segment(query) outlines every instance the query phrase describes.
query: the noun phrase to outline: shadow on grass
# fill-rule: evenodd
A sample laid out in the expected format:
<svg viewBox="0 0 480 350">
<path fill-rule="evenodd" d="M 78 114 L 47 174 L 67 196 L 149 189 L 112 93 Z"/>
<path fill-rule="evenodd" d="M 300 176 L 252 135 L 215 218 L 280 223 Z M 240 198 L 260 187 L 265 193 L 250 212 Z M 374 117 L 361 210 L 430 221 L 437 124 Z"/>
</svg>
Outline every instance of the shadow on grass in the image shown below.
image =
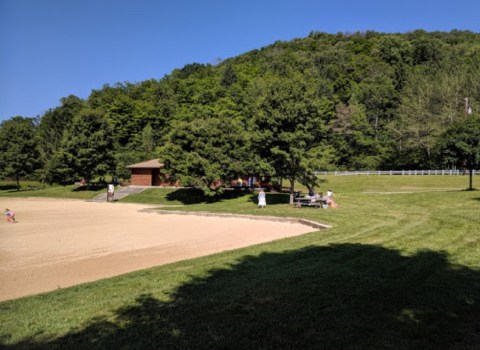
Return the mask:
<svg viewBox="0 0 480 350">
<path fill-rule="evenodd" d="M 3 184 L 5 185 L 0 185 L 0 190 L 2 191 L 13 190 L 17 191 L 17 186 L 13 184 Z"/>
<path fill-rule="evenodd" d="M 17 189 L 17 187 L 15 186 L 6 185 L 4 186 L 0 186 L 0 191 L 4 191 L 7 193 L 13 193 L 24 192 L 35 191 L 43 188 L 35 187 L 29 187 Z"/>
<path fill-rule="evenodd" d="M 473 192 L 480 191 L 480 189 L 474 188 L 473 188 L 469 189 L 471 188 L 467 188 L 459 191 L 466 192 Z"/>
<path fill-rule="evenodd" d="M 107 188 L 107 184 L 93 184 L 89 185 L 85 185 L 79 186 L 73 189 L 72 192 L 81 192 L 90 191 L 94 192 Z"/>
<path fill-rule="evenodd" d="M 267 205 L 285 204 L 289 204 L 290 195 L 289 193 L 281 192 L 273 192 L 271 193 L 267 192 L 266 195 L 266 201 Z M 258 193 L 254 193 L 256 194 L 251 194 L 251 196 L 250 201 L 253 203 L 258 204 Z"/>
<path fill-rule="evenodd" d="M 396 251 L 377 246 L 354 244 L 341 244 L 324 247 L 308 247 L 302 250 L 246 256 L 227 269 L 212 270 L 206 278 L 193 279 L 173 292 L 169 302 L 161 301 L 149 295 L 138 295 L 136 305 L 117 310 L 114 319 L 94 319 L 84 328 L 55 339 L 41 340 L 27 339 L 6 349 L 225 349 L 478 349 L 480 338 L 480 272 L 461 266 L 450 265 L 446 254 L 425 250 L 407 258 Z"/>
<path fill-rule="evenodd" d="M 191 204 L 212 203 L 244 196 L 252 194 L 248 191 L 244 190 L 231 189 L 233 190 L 226 190 L 221 194 L 211 197 L 205 196 L 201 189 L 189 188 L 181 188 L 167 194 L 166 199 L 170 201 L 178 201 L 186 205 Z"/>
</svg>

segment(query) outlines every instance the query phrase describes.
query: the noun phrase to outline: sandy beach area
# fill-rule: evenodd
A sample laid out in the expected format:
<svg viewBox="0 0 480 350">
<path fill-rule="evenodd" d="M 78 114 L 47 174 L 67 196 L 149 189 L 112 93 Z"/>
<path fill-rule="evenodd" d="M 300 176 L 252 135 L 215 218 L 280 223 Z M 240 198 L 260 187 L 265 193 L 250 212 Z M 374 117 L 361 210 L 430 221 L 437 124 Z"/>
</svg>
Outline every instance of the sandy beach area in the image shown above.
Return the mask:
<svg viewBox="0 0 480 350">
<path fill-rule="evenodd" d="M 0 198 L 0 209 L 8 208 L 16 212 L 17 224 L 6 223 L 5 215 L 0 223 L 0 300 L 6 300 L 57 289 L 150 267 L 206 255 L 319 230 L 296 222 L 291 223 L 230 217 L 214 217 L 172 214 L 162 214 L 142 211 L 147 205 L 116 203 L 99 203 L 76 200 L 65 200 L 29 198 Z"/>
</svg>

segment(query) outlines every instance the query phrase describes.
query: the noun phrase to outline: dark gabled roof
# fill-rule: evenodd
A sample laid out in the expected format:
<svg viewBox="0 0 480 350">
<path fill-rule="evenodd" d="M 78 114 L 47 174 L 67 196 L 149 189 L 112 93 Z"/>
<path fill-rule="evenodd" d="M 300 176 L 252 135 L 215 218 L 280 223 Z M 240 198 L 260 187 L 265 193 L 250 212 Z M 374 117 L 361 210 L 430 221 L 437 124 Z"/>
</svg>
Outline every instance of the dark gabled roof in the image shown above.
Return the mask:
<svg viewBox="0 0 480 350">
<path fill-rule="evenodd" d="M 134 164 L 132 164 L 125 167 L 130 169 L 135 168 L 157 168 L 159 169 L 163 167 L 163 164 L 159 162 L 159 159 L 152 159 L 154 160 L 149 160 L 147 161 Z"/>
</svg>

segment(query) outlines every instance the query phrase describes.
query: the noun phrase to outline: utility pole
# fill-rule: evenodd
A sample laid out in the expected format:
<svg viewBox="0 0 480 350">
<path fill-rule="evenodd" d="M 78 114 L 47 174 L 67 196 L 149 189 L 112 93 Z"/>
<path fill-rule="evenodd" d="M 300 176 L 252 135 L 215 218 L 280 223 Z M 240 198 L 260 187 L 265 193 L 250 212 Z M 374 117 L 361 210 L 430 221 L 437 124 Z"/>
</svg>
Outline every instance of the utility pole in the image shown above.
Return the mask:
<svg viewBox="0 0 480 350">
<path fill-rule="evenodd" d="M 467 116 L 472 114 L 472 109 L 469 104 L 469 98 L 467 97 L 464 98 L 465 102 L 465 107 L 464 112 L 466 118 Z"/>
</svg>

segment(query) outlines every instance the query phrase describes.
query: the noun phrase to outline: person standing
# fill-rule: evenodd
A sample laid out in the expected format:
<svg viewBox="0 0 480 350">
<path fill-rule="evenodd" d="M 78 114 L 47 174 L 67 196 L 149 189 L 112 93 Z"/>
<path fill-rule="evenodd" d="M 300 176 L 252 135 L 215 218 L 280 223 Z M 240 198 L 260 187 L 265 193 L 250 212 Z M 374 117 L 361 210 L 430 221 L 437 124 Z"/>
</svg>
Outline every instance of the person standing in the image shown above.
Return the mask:
<svg viewBox="0 0 480 350">
<path fill-rule="evenodd" d="M 259 193 L 258 196 L 258 204 L 259 208 L 265 208 L 266 206 L 266 194 L 262 188 Z"/>
</svg>

